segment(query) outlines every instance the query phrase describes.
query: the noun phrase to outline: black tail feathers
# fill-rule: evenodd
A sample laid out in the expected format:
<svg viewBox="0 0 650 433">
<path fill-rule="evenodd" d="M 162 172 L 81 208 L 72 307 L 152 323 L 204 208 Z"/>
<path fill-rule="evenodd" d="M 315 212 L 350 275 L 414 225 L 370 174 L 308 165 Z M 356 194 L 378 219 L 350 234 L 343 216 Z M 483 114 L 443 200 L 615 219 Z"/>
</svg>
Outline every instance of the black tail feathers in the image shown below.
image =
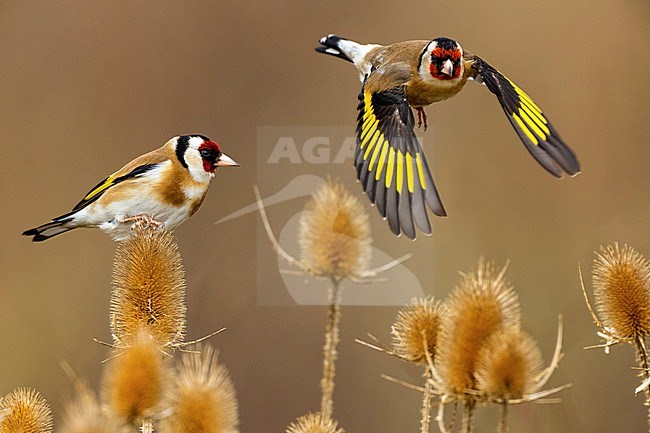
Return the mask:
<svg viewBox="0 0 650 433">
<path fill-rule="evenodd" d="M 24 236 L 33 236 L 32 242 L 40 242 L 48 239 L 71 230 L 76 227 L 65 227 L 64 224 L 70 220 L 67 219 L 65 220 L 55 221 L 27 230 L 21 234 Z"/>
<path fill-rule="evenodd" d="M 321 38 L 319 42 L 321 45 L 315 48 L 315 51 L 337 57 L 350 62 L 354 62 L 339 48 L 339 42 L 346 39 L 340 37 L 332 34 L 328 35 L 328 36 Z"/>
</svg>

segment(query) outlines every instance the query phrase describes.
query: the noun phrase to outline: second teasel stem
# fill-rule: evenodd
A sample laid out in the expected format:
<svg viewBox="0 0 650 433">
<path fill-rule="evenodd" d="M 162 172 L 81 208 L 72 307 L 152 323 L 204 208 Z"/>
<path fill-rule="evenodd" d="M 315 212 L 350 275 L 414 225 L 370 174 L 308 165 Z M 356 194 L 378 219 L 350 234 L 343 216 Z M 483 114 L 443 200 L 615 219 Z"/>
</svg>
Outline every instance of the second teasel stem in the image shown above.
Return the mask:
<svg viewBox="0 0 650 433">
<path fill-rule="evenodd" d="M 333 417 L 333 395 L 335 383 L 335 362 L 338 357 L 337 346 L 340 339 L 339 330 L 339 326 L 341 314 L 340 307 L 341 300 L 340 281 L 336 279 L 332 278 L 329 293 L 328 319 L 326 327 L 325 340 L 323 351 L 324 356 L 323 361 L 323 376 L 321 380 L 322 399 L 321 402 L 321 414 L 326 419 Z"/>
<path fill-rule="evenodd" d="M 423 394 L 421 418 L 421 433 L 429 433 L 430 429 L 430 414 L 432 395 L 432 385 L 430 381 L 431 376 L 428 367 L 424 375 L 425 377 L 425 384 Z"/>
<path fill-rule="evenodd" d="M 474 415 L 476 404 L 476 400 L 470 396 L 465 402 L 465 405 L 463 413 L 462 426 L 462 433 L 472 433 L 474 430 Z"/>
<path fill-rule="evenodd" d="M 507 433 L 508 431 L 508 415 L 509 405 L 508 401 L 504 399 L 504 401 L 502 404 L 501 412 L 499 420 L 498 429 L 498 433 Z"/>
<path fill-rule="evenodd" d="M 637 361 L 641 369 L 640 376 L 643 380 L 643 381 L 647 381 L 650 377 L 650 364 L 644 340 L 642 336 L 637 335 L 635 339 L 636 341 Z M 648 419 L 647 417 L 650 432 L 650 386 L 646 386 L 644 390 L 645 398 L 644 404 L 648 409 Z"/>
</svg>

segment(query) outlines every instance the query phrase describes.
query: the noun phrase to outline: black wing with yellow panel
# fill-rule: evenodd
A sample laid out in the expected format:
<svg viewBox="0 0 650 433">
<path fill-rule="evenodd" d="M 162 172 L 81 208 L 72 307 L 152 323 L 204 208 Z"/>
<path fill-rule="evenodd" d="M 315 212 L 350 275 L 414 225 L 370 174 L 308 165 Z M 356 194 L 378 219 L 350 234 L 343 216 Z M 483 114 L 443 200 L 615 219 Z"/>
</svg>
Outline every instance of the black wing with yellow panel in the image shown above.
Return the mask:
<svg viewBox="0 0 650 433">
<path fill-rule="evenodd" d="M 382 216 L 386 218 L 392 231 L 398 235 L 402 233 L 413 240 L 416 234 L 415 225 L 425 234 L 432 234 L 426 208 L 429 207 L 437 216 L 446 216 L 445 211 L 437 191 L 422 148 L 414 132 L 415 121 L 411 108 L 407 102 L 404 85 L 373 93 L 365 90 L 364 84 L 360 95 L 355 162 L 358 177 L 371 201 L 376 205 Z"/>
<path fill-rule="evenodd" d="M 556 177 L 562 177 L 565 172 L 572 176 L 580 173 L 580 166 L 574 153 L 563 141 L 541 110 L 523 90 L 493 67 L 477 56 L 473 56 L 471 66 L 480 75 L 474 79 L 484 83 L 490 91 L 496 95 L 511 124 L 530 153 L 544 168 Z"/>
</svg>

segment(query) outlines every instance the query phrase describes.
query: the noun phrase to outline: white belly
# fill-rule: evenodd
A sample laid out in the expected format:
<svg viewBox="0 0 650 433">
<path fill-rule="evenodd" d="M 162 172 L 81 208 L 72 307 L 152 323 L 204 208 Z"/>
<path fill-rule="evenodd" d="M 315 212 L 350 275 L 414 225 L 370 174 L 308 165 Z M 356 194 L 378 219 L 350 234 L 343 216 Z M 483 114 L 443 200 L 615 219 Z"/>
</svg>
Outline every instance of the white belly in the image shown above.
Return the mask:
<svg viewBox="0 0 650 433">
<path fill-rule="evenodd" d="M 165 229 L 172 230 L 189 218 L 190 202 L 180 207 L 163 204 L 157 200 L 149 200 L 140 196 L 105 205 L 97 202 L 79 212 L 72 221 L 78 222 L 78 226 L 89 227 L 97 227 L 111 236 L 114 240 L 122 240 L 129 236 L 134 221 L 124 222 L 125 219 L 141 215 L 146 215 L 163 224 Z"/>
</svg>

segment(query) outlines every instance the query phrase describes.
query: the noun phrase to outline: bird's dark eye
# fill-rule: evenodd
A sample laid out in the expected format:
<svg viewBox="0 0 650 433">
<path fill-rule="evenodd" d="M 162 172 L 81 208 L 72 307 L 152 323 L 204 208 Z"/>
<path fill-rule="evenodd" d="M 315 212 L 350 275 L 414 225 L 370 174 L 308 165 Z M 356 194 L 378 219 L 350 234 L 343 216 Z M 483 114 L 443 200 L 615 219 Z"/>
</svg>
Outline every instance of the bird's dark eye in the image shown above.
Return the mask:
<svg viewBox="0 0 650 433">
<path fill-rule="evenodd" d="M 206 159 L 209 159 L 210 157 L 214 157 L 214 151 L 210 149 L 201 149 L 200 152 L 201 156 Z"/>
</svg>

